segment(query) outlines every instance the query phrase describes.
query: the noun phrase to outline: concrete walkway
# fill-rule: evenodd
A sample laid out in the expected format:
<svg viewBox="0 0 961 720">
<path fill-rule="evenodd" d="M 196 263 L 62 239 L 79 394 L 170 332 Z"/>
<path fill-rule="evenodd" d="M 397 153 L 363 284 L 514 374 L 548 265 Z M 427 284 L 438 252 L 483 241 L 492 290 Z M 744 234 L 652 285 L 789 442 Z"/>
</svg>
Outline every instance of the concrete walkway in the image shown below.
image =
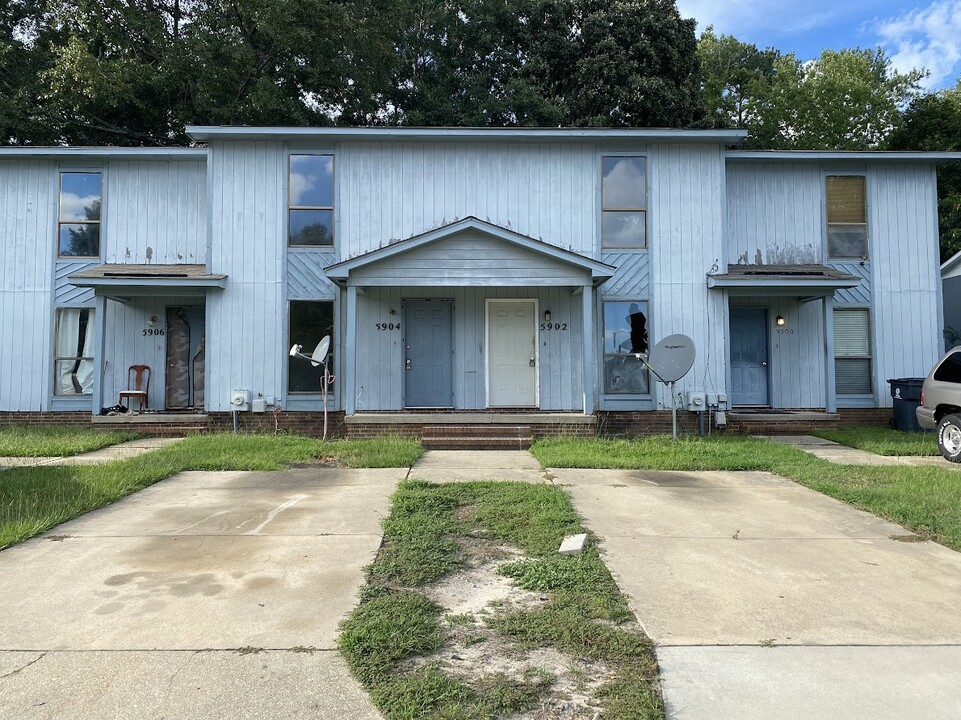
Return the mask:
<svg viewBox="0 0 961 720">
<path fill-rule="evenodd" d="M 566 470 L 549 470 L 568 491 L 590 527 L 602 538 L 604 558 L 644 627 L 656 643 L 669 718 L 680 720 L 820 719 L 959 718 L 961 710 L 961 555 L 931 542 L 923 542 L 902 528 L 769 473 Z"/>
<path fill-rule="evenodd" d="M 0 469 L 7 467 L 20 467 L 50 465 L 73 465 L 96 464 L 135 457 L 159 448 L 165 447 L 177 442 L 181 438 L 159 438 L 153 437 L 130 441 L 106 447 L 99 450 L 72 456 L 40 457 L 0 457 Z"/>
<path fill-rule="evenodd" d="M 807 435 L 776 435 L 774 436 L 755 436 L 760 438 L 797 448 L 824 460 L 839 464 L 893 466 L 934 466 L 957 470 L 961 468 L 961 464 L 949 462 L 940 456 L 884 456 L 843 445 L 829 440 Z"/>
<path fill-rule="evenodd" d="M 315 466 L 275 473 L 231 472 L 189 472 L 167 479 L 117 503 L 57 527 L 54 531 L 0 553 L 0 718 L 379 718 L 365 693 L 350 676 L 336 649 L 337 624 L 356 603 L 363 567 L 372 560 L 381 540 L 380 523 L 388 510 L 388 496 L 408 470 L 342 470 Z"/>
<path fill-rule="evenodd" d="M 546 482 L 546 475 L 536 459 L 527 451 L 472 451 L 432 450 L 425 452 L 420 460 L 411 469 L 410 478 L 435 482 L 459 482 L 492 480 L 497 481 Z"/>
</svg>

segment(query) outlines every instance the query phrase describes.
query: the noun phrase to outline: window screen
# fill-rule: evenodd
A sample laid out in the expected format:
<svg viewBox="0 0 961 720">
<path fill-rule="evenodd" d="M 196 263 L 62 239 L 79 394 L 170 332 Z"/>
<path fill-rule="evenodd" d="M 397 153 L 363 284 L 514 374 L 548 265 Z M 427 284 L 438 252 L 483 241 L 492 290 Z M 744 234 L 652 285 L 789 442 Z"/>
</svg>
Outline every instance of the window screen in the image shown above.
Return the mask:
<svg viewBox="0 0 961 720">
<path fill-rule="evenodd" d="M 871 347 L 870 316 L 868 309 L 839 309 L 834 311 L 834 334 L 836 389 L 838 394 L 869 394 L 873 393 Z"/>
</svg>

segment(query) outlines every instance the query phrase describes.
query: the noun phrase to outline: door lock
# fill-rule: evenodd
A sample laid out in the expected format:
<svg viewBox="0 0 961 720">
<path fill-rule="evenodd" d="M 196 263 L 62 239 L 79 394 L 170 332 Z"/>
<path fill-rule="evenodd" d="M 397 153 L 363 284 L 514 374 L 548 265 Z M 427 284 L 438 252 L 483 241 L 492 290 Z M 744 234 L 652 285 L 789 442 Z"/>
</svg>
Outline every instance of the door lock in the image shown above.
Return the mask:
<svg viewBox="0 0 961 720">
<path fill-rule="evenodd" d="M 768 366 L 768 362 L 765 360 L 766 361 L 762 361 L 761 364 L 762 367 L 766 367 Z"/>
<path fill-rule="evenodd" d="M 531 354 L 529 360 L 529 366 L 533 368 L 534 366 L 535 368 L 535 358 L 533 354 Z"/>
<path fill-rule="evenodd" d="M 405 362 L 405 369 L 407 370 L 411 370 L 411 359 L 407 358 Z"/>
</svg>

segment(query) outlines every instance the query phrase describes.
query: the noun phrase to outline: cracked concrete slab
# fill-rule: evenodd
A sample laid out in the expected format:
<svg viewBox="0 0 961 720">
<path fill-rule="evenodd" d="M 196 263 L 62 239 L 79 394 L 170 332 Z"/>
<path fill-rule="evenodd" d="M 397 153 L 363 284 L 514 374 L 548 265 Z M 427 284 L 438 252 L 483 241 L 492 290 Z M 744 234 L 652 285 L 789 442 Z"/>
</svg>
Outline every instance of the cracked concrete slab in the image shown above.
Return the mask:
<svg viewBox="0 0 961 720">
<path fill-rule="evenodd" d="M 231 651 L 129 652 L 52 652 L 0 684 L 0 716 L 40 720 L 68 718 L 113 718 L 117 720 L 176 718 L 183 720 L 263 720 L 309 717 L 324 720 L 376 720 L 380 715 L 350 675 L 343 660 L 334 652 L 298 651 L 287 650 L 241 653 Z M 21 655 L 0 652 L 0 667 L 8 666 L 8 655 Z"/>
</svg>

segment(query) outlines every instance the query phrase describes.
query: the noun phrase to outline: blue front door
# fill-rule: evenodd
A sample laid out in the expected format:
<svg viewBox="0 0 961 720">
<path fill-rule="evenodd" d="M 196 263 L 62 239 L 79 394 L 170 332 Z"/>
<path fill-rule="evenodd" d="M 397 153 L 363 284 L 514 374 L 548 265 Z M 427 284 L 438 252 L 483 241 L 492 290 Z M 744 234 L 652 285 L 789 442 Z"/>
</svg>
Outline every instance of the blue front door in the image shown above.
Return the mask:
<svg viewBox="0 0 961 720">
<path fill-rule="evenodd" d="M 732 308 L 730 312 L 732 392 L 732 404 L 743 406 L 769 406 L 768 385 L 768 352 L 767 313 L 766 309 L 749 308 Z"/>
<path fill-rule="evenodd" d="M 452 302 L 448 300 L 433 300 L 406 300 L 405 305 L 405 327 L 404 331 L 405 363 L 405 405 L 410 408 L 435 407 L 453 407 L 452 376 Z"/>
</svg>

